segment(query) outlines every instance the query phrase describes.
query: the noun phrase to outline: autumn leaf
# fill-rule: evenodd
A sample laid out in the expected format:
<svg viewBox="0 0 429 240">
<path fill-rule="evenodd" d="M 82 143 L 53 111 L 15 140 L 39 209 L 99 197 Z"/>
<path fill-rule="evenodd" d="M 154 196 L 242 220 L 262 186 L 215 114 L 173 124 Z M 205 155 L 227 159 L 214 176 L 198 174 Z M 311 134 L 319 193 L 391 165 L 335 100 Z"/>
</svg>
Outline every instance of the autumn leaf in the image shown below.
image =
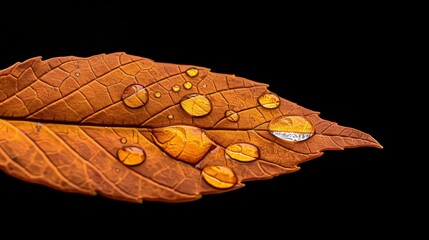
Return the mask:
<svg viewBox="0 0 429 240">
<path fill-rule="evenodd" d="M 42 184 L 63 191 L 93 195 L 97 193 L 110 198 L 131 201 L 151 200 L 177 202 L 197 200 L 204 194 L 225 192 L 242 187 L 244 181 L 268 179 L 278 175 L 297 171 L 300 163 L 319 157 L 326 150 L 338 150 L 354 147 L 382 147 L 379 143 L 368 134 L 320 118 L 317 113 L 280 97 L 267 89 L 268 85 L 232 75 L 215 73 L 203 67 L 155 62 L 149 59 L 122 53 L 111 53 L 84 58 L 71 56 L 43 60 L 38 56 L 0 71 L 0 168 L 10 175 L 26 181 Z"/>
</svg>

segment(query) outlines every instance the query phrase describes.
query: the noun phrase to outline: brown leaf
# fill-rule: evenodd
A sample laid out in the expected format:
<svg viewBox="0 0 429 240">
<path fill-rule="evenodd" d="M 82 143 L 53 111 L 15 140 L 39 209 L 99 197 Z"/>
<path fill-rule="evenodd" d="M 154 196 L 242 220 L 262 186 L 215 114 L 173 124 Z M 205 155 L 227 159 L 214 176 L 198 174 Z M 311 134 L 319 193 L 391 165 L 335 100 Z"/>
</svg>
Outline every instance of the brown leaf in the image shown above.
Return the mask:
<svg viewBox="0 0 429 240">
<path fill-rule="evenodd" d="M 63 191 L 90 194 L 100 194 L 111 198 L 130 201 L 152 200 L 178 202 L 197 200 L 202 194 L 223 192 L 242 187 L 245 181 L 271 178 L 277 175 L 298 171 L 300 163 L 319 157 L 324 150 L 337 150 L 353 147 L 382 147 L 370 135 L 354 129 L 340 126 L 335 123 L 321 119 L 316 112 L 309 110 L 278 96 L 267 89 L 268 85 L 232 75 L 213 73 L 209 69 L 195 66 L 158 63 L 148 59 L 121 53 L 95 55 L 88 58 L 72 57 L 59 57 L 42 61 L 40 57 L 16 64 L 0 72 L 0 166 L 6 173 L 26 181 L 40 183 Z"/>
</svg>

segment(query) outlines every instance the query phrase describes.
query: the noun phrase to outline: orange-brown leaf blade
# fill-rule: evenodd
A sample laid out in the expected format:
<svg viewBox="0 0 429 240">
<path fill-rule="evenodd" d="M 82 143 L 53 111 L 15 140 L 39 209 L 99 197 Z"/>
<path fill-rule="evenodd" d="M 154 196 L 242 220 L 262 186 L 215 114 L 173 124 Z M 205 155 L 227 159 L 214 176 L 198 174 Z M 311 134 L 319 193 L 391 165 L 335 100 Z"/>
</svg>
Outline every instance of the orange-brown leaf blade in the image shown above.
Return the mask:
<svg viewBox="0 0 429 240">
<path fill-rule="evenodd" d="M 320 118 L 317 112 L 307 109 L 285 99 L 268 90 L 268 85 L 237 76 L 212 72 L 206 68 L 195 66 L 155 62 L 149 59 L 122 53 L 96 55 L 86 58 L 72 56 L 47 59 L 33 58 L 0 71 L 0 168 L 9 174 L 26 181 L 40 183 L 63 191 L 87 194 L 99 194 L 110 198 L 131 201 L 153 200 L 179 202 L 196 200 L 203 194 L 226 192 L 242 187 L 245 181 L 265 179 L 299 170 L 300 163 L 319 157 L 327 150 L 339 150 L 358 147 L 382 147 L 379 143 L 368 134 Z"/>
</svg>

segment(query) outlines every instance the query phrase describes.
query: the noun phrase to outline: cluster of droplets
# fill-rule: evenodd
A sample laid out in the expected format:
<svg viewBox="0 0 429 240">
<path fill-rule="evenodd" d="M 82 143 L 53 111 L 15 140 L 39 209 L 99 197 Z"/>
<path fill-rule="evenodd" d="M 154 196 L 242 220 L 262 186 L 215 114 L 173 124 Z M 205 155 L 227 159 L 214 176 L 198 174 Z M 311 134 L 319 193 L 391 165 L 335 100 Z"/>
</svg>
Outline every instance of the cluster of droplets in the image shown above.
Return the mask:
<svg viewBox="0 0 429 240">
<path fill-rule="evenodd" d="M 178 160 L 194 165 L 201 161 L 208 152 L 216 146 L 206 135 L 200 128 L 189 126 L 171 126 L 167 127 L 154 129 L 151 134 L 154 136 L 154 143 L 168 155 Z M 268 125 L 269 132 L 274 136 L 285 141 L 296 142 L 305 141 L 313 135 L 315 130 L 311 122 L 305 116 L 288 115 L 284 115 L 279 117 L 272 119 Z M 226 166 L 218 165 L 207 165 L 202 170 L 202 177 L 208 184 L 216 188 L 223 189 L 231 188 L 237 183 L 238 179 L 236 175 L 232 169 Z M 184 96 L 180 102 L 181 108 L 189 115 L 193 117 L 203 117 L 207 115 L 211 112 L 213 107 L 207 96 L 197 93 L 193 93 Z M 231 144 L 225 148 L 225 158 L 245 163 L 254 161 L 260 158 L 260 152 L 257 146 L 250 143 L 240 142 Z M 132 109 L 143 107 L 149 101 L 149 94 L 144 86 L 138 84 L 134 84 L 125 88 L 122 95 L 122 100 L 124 105 Z M 117 155 L 120 161 L 127 166 L 135 166 L 145 162 L 146 155 L 142 148 L 125 146 L 118 150 Z M 275 93 L 268 92 L 261 95 L 258 99 L 258 103 L 262 108 L 270 110 L 278 108 L 281 103 L 280 99 Z M 233 110 L 227 110 L 224 114 L 225 119 L 231 122 L 237 122 L 241 119 L 239 113 Z M 171 91 L 176 92 L 181 91 L 182 87 L 187 90 L 192 89 L 193 85 L 190 81 L 186 81 L 182 86 L 178 85 L 172 86 Z M 191 78 L 197 76 L 199 72 L 197 68 L 190 68 L 185 72 Z M 120 142 L 125 145 L 128 140 L 124 137 L 120 137 Z M 159 92 L 155 92 L 154 97 L 159 98 L 163 95 Z M 171 120 L 175 116 L 170 114 L 166 117 Z M 203 85 L 204 89 L 208 85 Z"/>
<path fill-rule="evenodd" d="M 122 95 L 122 103 L 129 108 L 135 109 L 136 108 L 140 108 L 146 105 L 149 99 L 149 94 L 146 88 L 139 84 L 133 84 L 125 88 Z M 181 103 L 182 108 L 189 114 L 196 117 L 201 116 L 207 115 L 211 110 L 211 105 L 208 99 L 204 95 L 196 94 L 192 94 L 185 96 Z M 195 68 L 191 68 L 186 71 L 187 75 L 192 78 L 197 76 L 199 74 L 199 70 Z M 188 90 L 192 89 L 193 85 L 189 80 L 182 84 L 184 89 Z M 183 88 L 179 85 L 174 85 L 171 89 L 172 92 L 179 92 Z M 155 98 L 161 98 L 162 96 L 161 92 L 155 92 L 154 94 Z M 171 114 L 167 116 L 168 119 L 172 119 L 175 117 Z"/>
</svg>

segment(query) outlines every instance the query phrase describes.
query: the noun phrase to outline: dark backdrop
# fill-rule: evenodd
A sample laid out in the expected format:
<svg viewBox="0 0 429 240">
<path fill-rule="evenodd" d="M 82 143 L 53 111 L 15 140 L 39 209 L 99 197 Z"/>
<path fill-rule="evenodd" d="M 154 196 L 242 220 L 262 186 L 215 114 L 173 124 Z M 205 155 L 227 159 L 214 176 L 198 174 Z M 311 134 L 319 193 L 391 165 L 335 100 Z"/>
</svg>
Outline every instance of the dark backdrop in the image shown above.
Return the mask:
<svg viewBox="0 0 429 240">
<path fill-rule="evenodd" d="M 341 11 L 331 10 L 329 6 L 284 7 L 271 5 L 255 6 L 247 11 L 242 7 L 210 5 L 206 6 L 189 4 L 182 8 L 165 3 L 155 7 L 122 2 L 100 2 L 96 6 L 70 1 L 62 7 L 36 3 L 3 7 L 0 27 L 0 69 L 35 56 L 46 58 L 69 55 L 85 57 L 100 53 L 123 52 L 150 58 L 157 61 L 204 66 L 216 72 L 229 73 L 270 84 L 269 89 L 289 100 L 321 113 L 321 117 L 369 133 L 383 145 L 385 149 L 362 148 L 327 152 L 321 157 L 303 164 L 300 171 L 269 180 L 248 182 L 245 188 L 222 194 L 205 196 L 199 201 L 179 204 L 147 202 L 140 205 L 112 200 L 100 196 L 94 197 L 64 193 L 41 186 L 23 182 L 0 172 L 0 202 L 5 211 L 0 216 L 12 224 L 19 223 L 29 226 L 39 222 L 38 229 L 44 233 L 53 227 L 66 233 L 77 231 L 83 227 L 99 232 L 138 232 L 143 239 L 145 232 L 160 227 L 159 236 L 172 232 L 176 234 L 178 230 L 168 230 L 177 227 L 190 236 L 198 229 L 215 230 L 210 235 L 222 236 L 228 228 L 241 234 L 247 233 L 278 234 L 285 236 L 293 232 L 302 235 L 315 232 L 339 235 L 339 228 L 348 234 L 365 236 L 372 229 L 384 229 L 382 223 L 394 217 L 396 213 L 389 203 L 395 197 L 393 171 L 386 156 L 389 146 L 385 128 L 388 100 L 385 95 L 390 61 L 392 55 L 390 41 L 388 37 L 389 23 L 378 10 L 345 8 Z M 323 230 L 314 230 L 325 223 Z M 95 228 L 96 223 L 105 225 Z"/>
</svg>

